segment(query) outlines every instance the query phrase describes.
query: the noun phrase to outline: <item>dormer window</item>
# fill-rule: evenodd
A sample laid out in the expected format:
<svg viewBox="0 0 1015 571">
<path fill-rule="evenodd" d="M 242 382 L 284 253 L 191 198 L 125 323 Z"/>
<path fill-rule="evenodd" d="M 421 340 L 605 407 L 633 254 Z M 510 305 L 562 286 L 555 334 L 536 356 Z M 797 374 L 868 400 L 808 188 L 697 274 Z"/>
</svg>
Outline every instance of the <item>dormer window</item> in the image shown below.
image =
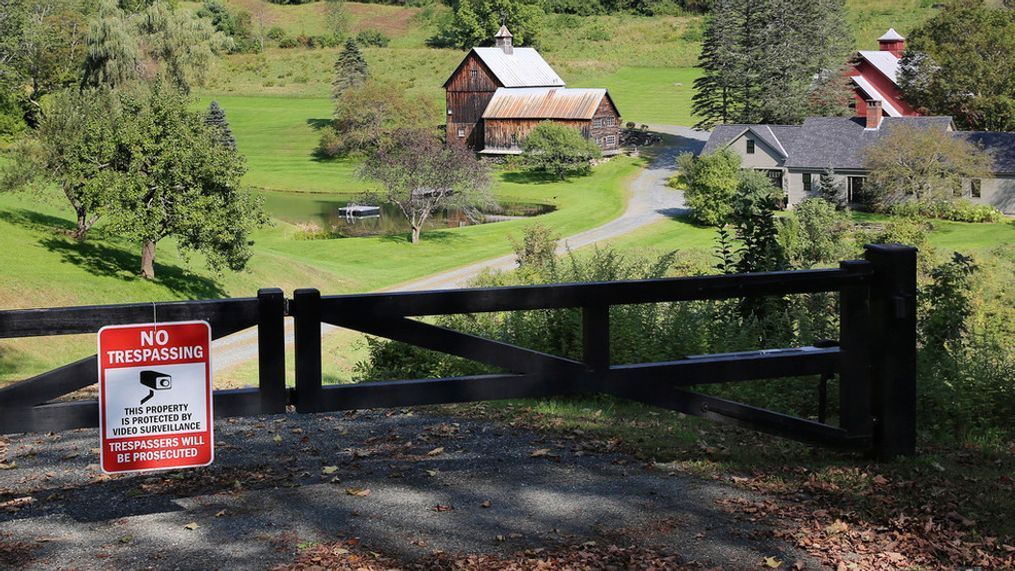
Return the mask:
<svg viewBox="0 0 1015 571">
<path fill-rule="evenodd" d="M 749 154 L 755 154 L 755 141 L 751 139 L 747 139 L 746 142 L 746 153 Z"/>
</svg>

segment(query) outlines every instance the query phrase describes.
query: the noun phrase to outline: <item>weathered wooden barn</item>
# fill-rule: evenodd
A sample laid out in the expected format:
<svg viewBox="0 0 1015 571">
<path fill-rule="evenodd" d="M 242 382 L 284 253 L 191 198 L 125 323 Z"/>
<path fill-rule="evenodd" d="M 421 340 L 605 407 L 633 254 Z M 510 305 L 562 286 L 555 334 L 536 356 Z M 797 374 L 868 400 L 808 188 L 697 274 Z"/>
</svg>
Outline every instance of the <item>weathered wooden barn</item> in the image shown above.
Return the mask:
<svg viewBox="0 0 1015 571">
<path fill-rule="evenodd" d="M 445 83 L 447 110 L 447 139 L 449 143 L 466 145 L 483 154 L 519 154 L 527 134 L 541 122 L 549 120 L 574 127 L 588 139 L 597 142 L 607 155 L 619 151 L 621 115 L 606 89 L 567 89 L 565 83 L 534 48 L 514 48 L 510 32 L 503 25 L 495 38 L 495 46 L 474 48 L 470 51 Z"/>
</svg>

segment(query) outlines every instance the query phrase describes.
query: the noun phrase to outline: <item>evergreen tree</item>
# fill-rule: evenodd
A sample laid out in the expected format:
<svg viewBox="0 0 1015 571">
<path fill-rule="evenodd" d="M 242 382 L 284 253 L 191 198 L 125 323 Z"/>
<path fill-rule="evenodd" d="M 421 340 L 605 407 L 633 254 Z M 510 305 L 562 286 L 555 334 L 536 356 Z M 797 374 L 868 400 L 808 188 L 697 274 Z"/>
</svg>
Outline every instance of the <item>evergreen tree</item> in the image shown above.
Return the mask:
<svg viewBox="0 0 1015 571">
<path fill-rule="evenodd" d="M 833 205 L 838 209 L 843 209 L 846 205 L 846 197 L 841 182 L 836 182 L 834 170 L 829 166 L 820 176 L 817 191 L 817 196 Z"/>
<path fill-rule="evenodd" d="M 352 38 L 346 40 L 344 47 L 335 64 L 335 78 L 333 82 L 333 96 L 337 99 L 348 89 L 362 85 L 369 77 L 369 69 L 360 49 Z"/>
<path fill-rule="evenodd" d="M 842 0 L 716 0 L 707 23 L 698 65 L 703 75 L 695 81 L 694 112 L 700 119 L 697 128 L 708 128 L 720 123 L 795 123 L 816 112 L 827 112 L 830 101 L 847 101 L 839 97 L 847 86 L 831 79 L 847 56 L 851 40 L 845 23 Z"/>
<path fill-rule="evenodd" d="M 236 150 L 236 142 L 223 110 L 216 101 L 212 101 L 206 114 L 205 122 L 213 131 L 217 138 L 219 143 L 231 150 Z"/>
<path fill-rule="evenodd" d="M 702 74 L 694 81 L 693 114 L 701 119 L 695 126 L 702 129 L 711 129 L 714 125 L 731 122 L 738 112 L 733 91 L 738 81 L 734 35 L 738 14 L 732 7 L 736 0 L 716 0 L 713 4 L 704 33 L 703 42 L 697 65 L 702 69 Z"/>
</svg>

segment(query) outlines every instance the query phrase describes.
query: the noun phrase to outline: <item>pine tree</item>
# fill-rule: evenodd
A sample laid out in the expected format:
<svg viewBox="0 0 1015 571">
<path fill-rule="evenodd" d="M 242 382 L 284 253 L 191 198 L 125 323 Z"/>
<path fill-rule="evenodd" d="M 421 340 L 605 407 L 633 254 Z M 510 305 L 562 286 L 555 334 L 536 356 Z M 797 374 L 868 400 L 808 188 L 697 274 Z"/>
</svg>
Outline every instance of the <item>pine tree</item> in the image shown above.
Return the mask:
<svg viewBox="0 0 1015 571">
<path fill-rule="evenodd" d="M 346 43 L 335 64 L 336 75 L 333 84 L 333 96 L 337 99 L 348 89 L 363 84 L 369 77 L 369 72 L 367 64 L 356 42 L 350 38 Z"/>
<path fill-rule="evenodd" d="M 843 209 L 846 204 L 845 198 L 841 183 L 836 182 L 834 170 L 829 166 L 820 176 L 817 193 L 820 198 L 832 204 L 838 209 Z"/>
<path fill-rule="evenodd" d="M 236 142 L 227 120 L 224 112 L 216 101 L 212 101 L 205 116 L 205 124 L 214 130 L 217 141 L 225 147 L 231 150 L 236 150 Z"/>
<path fill-rule="evenodd" d="M 709 129 L 718 124 L 731 122 L 737 112 L 733 91 L 737 81 L 737 60 L 735 52 L 735 31 L 737 14 L 733 8 L 734 0 L 716 0 L 707 21 L 697 67 L 702 68 L 702 74 L 694 82 L 695 92 L 692 99 L 694 115 L 701 119 L 694 127 L 702 129 Z"/>
</svg>

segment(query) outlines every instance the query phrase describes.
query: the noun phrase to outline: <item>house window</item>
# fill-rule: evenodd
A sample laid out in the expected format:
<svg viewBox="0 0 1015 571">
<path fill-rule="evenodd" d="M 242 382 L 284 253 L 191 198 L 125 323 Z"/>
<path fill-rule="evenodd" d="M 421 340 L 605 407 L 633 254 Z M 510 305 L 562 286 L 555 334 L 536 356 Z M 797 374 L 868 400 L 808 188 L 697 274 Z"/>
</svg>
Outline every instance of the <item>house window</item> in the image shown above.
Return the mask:
<svg viewBox="0 0 1015 571">
<path fill-rule="evenodd" d="M 612 135 L 607 135 L 605 139 L 606 141 L 606 146 L 615 146 L 616 144 L 616 136 Z"/>
<path fill-rule="evenodd" d="M 612 117 L 607 117 L 604 119 L 606 127 L 607 126 L 614 126 L 616 120 Z"/>
<path fill-rule="evenodd" d="M 470 69 L 470 79 L 474 80 L 478 78 L 478 73 L 477 69 L 472 68 L 474 69 Z"/>
<path fill-rule="evenodd" d="M 865 177 L 853 176 L 848 177 L 847 200 L 850 203 L 862 203 L 865 199 L 863 189 Z"/>
<path fill-rule="evenodd" d="M 458 127 L 457 132 L 458 137 L 460 138 L 464 138 L 466 133 L 466 131 L 464 127 Z"/>
<path fill-rule="evenodd" d="M 746 140 L 746 153 L 749 154 L 754 154 L 755 152 L 755 141 L 750 139 Z"/>
<path fill-rule="evenodd" d="M 603 119 L 601 118 L 594 118 L 593 121 L 593 127 L 599 128 L 598 127 L 603 127 Z"/>
<path fill-rule="evenodd" d="M 803 173 L 802 175 L 803 189 L 805 193 L 810 193 L 812 190 L 812 177 L 811 173 Z"/>
<path fill-rule="evenodd" d="M 971 198 L 981 198 L 981 179 L 970 179 L 970 194 Z"/>
</svg>

